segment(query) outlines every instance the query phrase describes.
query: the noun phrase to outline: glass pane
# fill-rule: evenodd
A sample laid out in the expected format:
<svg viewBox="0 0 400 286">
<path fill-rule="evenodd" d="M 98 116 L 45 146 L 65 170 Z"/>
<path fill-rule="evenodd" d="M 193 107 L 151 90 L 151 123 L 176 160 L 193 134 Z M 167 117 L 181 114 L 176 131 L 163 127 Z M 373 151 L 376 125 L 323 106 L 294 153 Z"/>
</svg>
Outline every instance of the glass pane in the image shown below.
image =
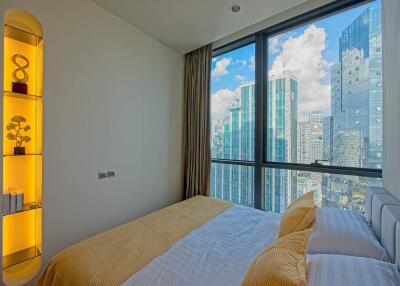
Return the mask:
<svg viewBox="0 0 400 286">
<path fill-rule="evenodd" d="M 305 193 L 311 191 L 315 192 L 315 200 L 319 206 L 334 207 L 364 213 L 364 204 L 366 187 L 371 186 L 381 186 L 381 179 L 353 176 L 289 170 L 266 168 L 264 172 L 265 183 L 264 187 L 265 203 L 265 209 L 268 210 L 283 213 L 287 207 L 291 202 Z"/>
<path fill-rule="evenodd" d="M 220 199 L 251 207 L 254 207 L 254 167 L 228 164 L 212 163 L 211 174 L 211 196 Z"/>
<path fill-rule="evenodd" d="M 211 142 L 212 158 L 250 161 L 254 160 L 254 90 L 255 66 L 254 61 L 255 47 L 254 43 L 246 46 L 213 58 L 212 63 L 211 90 Z"/>
<path fill-rule="evenodd" d="M 381 1 L 373 1 L 287 32 L 266 39 L 268 47 L 268 60 L 267 117 L 266 151 L 268 161 L 310 164 L 318 160 L 325 160 L 324 164 L 339 166 L 382 169 L 382 47 L 381 24 Z"/>
</svg>

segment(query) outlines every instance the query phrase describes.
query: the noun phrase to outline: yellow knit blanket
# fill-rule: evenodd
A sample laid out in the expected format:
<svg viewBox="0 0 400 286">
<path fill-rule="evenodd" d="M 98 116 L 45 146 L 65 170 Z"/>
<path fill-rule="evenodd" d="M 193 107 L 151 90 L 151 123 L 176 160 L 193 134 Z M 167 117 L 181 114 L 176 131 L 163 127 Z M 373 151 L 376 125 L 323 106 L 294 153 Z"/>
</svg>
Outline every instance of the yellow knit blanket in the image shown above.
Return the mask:
<svg viewBox="0 0 400 286">
<path fill-rule="evenodd" d="M 225 202 L 202 196 L 198 196 L 170 206 L 125 224 L 99 234 L 65 249 L 53 258 L 38 281 L 37 286 L 73 286 L 90 285 L 103 286 L 119 285 L 167 250 L 177 241 L 231 206 L 231 203 Z"/>
</svg>

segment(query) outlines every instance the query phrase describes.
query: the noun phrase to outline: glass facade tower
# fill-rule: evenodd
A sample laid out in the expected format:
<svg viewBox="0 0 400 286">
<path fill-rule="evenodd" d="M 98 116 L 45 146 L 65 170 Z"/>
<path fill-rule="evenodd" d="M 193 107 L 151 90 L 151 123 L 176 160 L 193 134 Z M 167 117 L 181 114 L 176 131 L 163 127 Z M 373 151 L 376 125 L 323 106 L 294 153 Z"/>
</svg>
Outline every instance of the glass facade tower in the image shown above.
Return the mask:
<svg viewBox="0 0 400 286">
<path fill-rule="evenodd" d="M 380 7 L 377 5 L 367 9 L 360 15 L 343 31 L 339 41 L 339 56 L 340 62 L 333 66 L 331 73 L 331 100 L 332 104 L 331 109 L 333 120 L 333 164 L 341 166 L 372 168 L 381 169 L 382 151 L 382 61 L 381 47 L 382 49 Z"/>
<path fill-rule="evenodd" d="M 297 153 L 297 81 L 292 77 L 269 78 L 267 101 L 268 99 L 267 126 L 267 156 L 269 161 L 286 162 L 296 161 Z M 265 209 L 279 212 L 283 212 L 292 199 L 297 198 L 297 185 L 295 173 L 287 172 L 284 170 L 268 168 L 266 171 Z"/>
<path fill-rule="evenodd" d="M 255 121 L 254 114 L 254 102 L 255 98 L 254 91 L 254 83 L 246 84 L 240 86 L 240 93 L 239 97 L 234 99 L 229 110 L 229 115 L 221 122 L 217 123 L 213 135 L 213 154 L 222 159 L 227 159 L 248 161 L 254 159 L 254 125 Z M 229 164 L 213 164 L 211 172 L 211 195 L 215 197 L 248 206 L 253 206 L 254 194 L 253 190 L 254 182 L 254 172 L 253 168 Z"/>
</svg>

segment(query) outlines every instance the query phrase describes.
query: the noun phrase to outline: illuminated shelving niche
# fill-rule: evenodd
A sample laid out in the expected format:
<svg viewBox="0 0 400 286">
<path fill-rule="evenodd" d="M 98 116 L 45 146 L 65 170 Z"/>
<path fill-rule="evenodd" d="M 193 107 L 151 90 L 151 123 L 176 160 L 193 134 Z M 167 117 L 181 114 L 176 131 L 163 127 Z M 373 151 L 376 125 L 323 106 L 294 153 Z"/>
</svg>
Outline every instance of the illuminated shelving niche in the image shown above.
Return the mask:
<svg viewBox="0 0 400 286">
<path fill-rule="evenodd" d="M 6 285 L 21 285 L 34 277 L 40 269 L 42 248 L 42 116 L 43 96 L 42 92 L 43 72 L 43 38 L 42 29 L 37 19 L 26 11 L 12 10 L 6 13 L 3 30 L 4 34 L 3 123 L 3 185 L 2 240 L 2 260 L 3 280 Z M 12 207 L 16 206 L 15 213 Z M 17 203 L 13 204 L 15 198 Z"/>
</svg>

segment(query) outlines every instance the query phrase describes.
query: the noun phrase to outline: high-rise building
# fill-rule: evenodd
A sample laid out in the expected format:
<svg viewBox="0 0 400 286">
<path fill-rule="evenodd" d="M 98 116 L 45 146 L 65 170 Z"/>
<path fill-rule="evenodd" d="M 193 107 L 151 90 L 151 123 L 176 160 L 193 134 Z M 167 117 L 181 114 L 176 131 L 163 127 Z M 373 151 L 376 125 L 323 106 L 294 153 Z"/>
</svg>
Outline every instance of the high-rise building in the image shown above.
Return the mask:
<svg viewBox="0 0 400 286">
<path fill-rule="evenodd" d="M 268 160 L 276 162 L 297 162 L 297 82 L 293 77 L 286 77 L 270 77 L 268 88 L 268 105 L 270 108 L 267 113 L 267 154 Z M 289 203 L 297 197 L 297 181 L 296 172 L 279 169 L 267 168 L 266 173 L 265 209 L 283 213 Z"/>
<path fill-rule="evenodd" d="M 309 115 L 309 122 L 316 123 L 323 123 L 323 115 L 322 111 L 312 111 Z"/>
<path fill-rule="evenodd" d="M 310 159 L 311 163 L 323 159 L 323 132 L 322 115 L 321 117 L 321 121 L 320 123 L 316 122 L 310 122 L 311 127 L 310 138 Z"/>
<path fill-rule="evenodd" d="M 362 144 L 361 135 L 359 131 L 355 130 L 352 131 L 349 130 L 345 131 L 339 131 L 337 136 L 338 156 L 339 160 L 337 161 L 340 166 L 353 167 L 359 167 L 361 164 L 362 156 L 361 158 L 362 152 Z"/>
<path fill-rule="evenodd" d="M 297 163 L 306 164 L 314 163 L 317 160 L 323 160 L 323 115 L 321 111 L 312 111 L 309 115 L 309 121 L 298 122 L 297 137 Z M 314 198 L 320 206 L 322 203 L 322 174 L 320 173 L 299 171 L 297 174 L 297 195 L 300 196 L 307 192 L 314 191 Z"/>
<path fill-rule="evenodd" d="M 241 115 L 241 133 L 240 160 L 249 161 L 254 160 L 255 124 L 255 87 L 254 83 L 242 85 L 240 88 L 241 93 L 240 97 Z M 254 168 L 242 166 L 240 169 L 240 194 L 239 201 L 242 205 L 253 206 L 254 196 Z"/>
<path fill-rule="evenodd" d="M 332 117 L 324 120 L 324 159 L 329 159 L 331 164 L 340 166 L 370 168 L 381 168 L 382 144 L 382 55 L 381 20 L 381 10 L 380 3 L 378 2 L 363 12 L 343 30 L 339 42 L 339 62 L 331 68 L 331 109 Z M 350 209 L 363 212 L 363 196 L 359 191 L 367 185 L 379 184 L 378 179 L 350 176 L 325 175 L 323 181 L 323 199 L 326 205 Z"/>
<path fill-rule="evenodd" d="M 311 159 L 311 124 L 308 120 L 303 122 L 298 122 L 297 125 L 297 163 L 308 164 L 312 162 Z"/>
<path fill-rule="evenodd" d="M 331 165 L 333 160 L 333 150 L 332 152 L 333 145 L 333 141 L 332 143 L 333 137 L 333 118 L 332 116 L 328 116 L 323 118 L 323 160 L 327 160 L 327 164 Z"/>
<path fill-rule="evenodd" d="M 317 160 L 323 160 L 323 136 L 322 111 L 314 111 L 309 114 L 309 121 L 299 122 L 297 124 L 297 163 L 308 164 L 315 162 Z"/>
<path fill-rule="evenodd" d="M 223 121 L 217 122 L 214 128 L 214 133 L 212 137 L 213 147 L 213 153 L 215 157 L 223 159 L 240 160 L 254 160 L 254 83 L 240 86 L 240 96 L 234 100 L 227 116 Z M 227 164 L 213 164 L 211 172 L 211 188 L 213 196 L 238 203 L 243 205 L 252 206 L 253 204 L 254 173 L 253 168 L 249 167 Z"/>
<path fill-rule="evenodd" d="M 342 144 L 353 144 L 356 140 L 355 136 L 360 136 L 359 146 L 361 154 L 359 162 L 356 167 L 354 157 L 351 161 L 353 167 L 376 168 L 381 168 L 382 146 L 382 121 L 382 64 L 381 51 L 382 47 L 381 30 L 381 10 L 378 2 L 376 6 L 368 8 L 360 15 L 343 31 L 339 41 L 339 62 L 331 69 L 331 86 L 333 126 L 333 164 L 337 164 L 348 162 L 348 158 L 341 158 L 340 156 L 348 156 L 349 152 L 343 152 L 342 148 L 349 150 L 353 148 Z"/>
</svg>

